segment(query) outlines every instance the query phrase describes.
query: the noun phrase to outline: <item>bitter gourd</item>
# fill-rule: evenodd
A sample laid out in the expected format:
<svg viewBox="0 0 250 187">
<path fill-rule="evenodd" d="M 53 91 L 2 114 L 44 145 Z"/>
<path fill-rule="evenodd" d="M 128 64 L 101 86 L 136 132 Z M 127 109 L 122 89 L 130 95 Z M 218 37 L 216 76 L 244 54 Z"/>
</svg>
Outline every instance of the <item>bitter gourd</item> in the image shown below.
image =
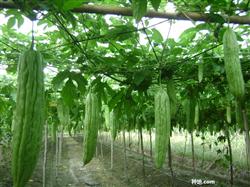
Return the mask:
<svg viewBox="0 0 250 187">
<path fill-rule="evenodd" d="M 166 90 L 165 89 L 161 87 L 157 92 L 155 96 L 155 131 L 156 129 L 155 136 L 155 164 L 157 168 L 161 168 L 165 160 L 169 142 L 170 137 L 171 125 L 171 119 L 170 100 Z"/>
<path fill-rule="evenodd" d="M 42 135 L 45 115 L 44 88 L 43 61 L 42 54 L 41 56 L 40 52 L 30 49 L 21 54 L 19 59 L 18 70 L 17 92 L 16 101 L 16 107 L 13 120 L 13 140 L 12 165 L 13 187 L 24 187 L 27 182 L 31 176 L 34 170 L 39 155 L 39 151 L 42 143 Z"/>
</svg>

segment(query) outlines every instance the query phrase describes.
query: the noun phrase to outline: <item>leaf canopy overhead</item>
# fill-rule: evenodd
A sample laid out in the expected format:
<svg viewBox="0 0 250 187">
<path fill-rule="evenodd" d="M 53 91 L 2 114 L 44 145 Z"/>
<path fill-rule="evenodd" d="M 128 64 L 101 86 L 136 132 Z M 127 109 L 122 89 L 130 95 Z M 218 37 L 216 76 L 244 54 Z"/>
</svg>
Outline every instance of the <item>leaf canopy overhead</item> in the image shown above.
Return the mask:
<svg viewBox="0 0 250 187">
<path fill-rule="evenodd" d="M 149 119 L 153 116 L 145 106 L 151 106 L 155 88 L 158 83 L 166 84 L 171 80 L 175 83 L 179 103 L 192 93 L 201 100 L 201 107 L 204 111 L 204 128 L 209 124 L 216 123 L 220 112 L 224 110 L 225 101 L 224 97 L 228 91 L 228 87 L 225 75 L 222 46 L 222 37 L 227 26 L 225 17 L 233 15 L 249 15 L 249 1 L 239 1 L 235 3 L 227 0 L 217 1 L 203 1 L 199 0 L 187 1 L 173 0 L 166 5 L 175 6 L 176 11 L 205 13 L 212 19 L 216 19 L 218 23 L 202 22 L 193 22 L 193 27 L 186 30 L 176 39 L 168 37 L 168 32 L 175 32 L 172 27 L 174 20 L 162 20 L 158 23 L 167 26 L 164 33 L 159 31 L 149 18 L 142 18 L 148 9 L 163 11 L 167 1 L 151 0 L 115 1 L 105 0 L 88 1 L 84 0 L 74 1 L 65 0 L 47 1 L 33 1 L 32 5 L 27 1 L 14 1 L 22 10 L 10 9 L 0 11 L 8 19 L 7 23 L 0 26 L 1 42 L 1 52 L 0 59 L 2 64 L 6 65 L 8 74 L 15 76 L 19 53 L 30 44 L 31 33 L 22 34 L 19 30 L 25 22 L 27 16 L 32 19 L 36 18 L 35 23 L 45 29 L 39 31 L 35 30 L 35 36 L 36 48 L 42 52 L 46 63 L 46 69 L 50 72 L 46 79 L 47 90 L 52 96 L 55 92 L 56 97 L 62 97 L 64 102 L 73 109 L 83 98 L 90 85 L 96 89 L 105 104 L 111 108 L 119 108 L 119 111 L 131 109 L 131 113 L 140 109 L 141 113 Z M 133 17 L 126 17 L 84 13 L 80 14 L 74 13 L 70 10 L 86 4 L 101 5 L 112 5 L 122 7 L 133 7 Z M 242 69 L 248 92 L 246 97 L 249 98 L 250 79 L 249 68 L 249 27 L 245 25 L 233 25 L 234 29 L 237 33 L 238 41 L 241 47 L 240 56 L 242 65 Z M 199 62 L 204 64 L 204 77 L 200 84 L 197 76 Z M 213 110 L 219 112 L 208 119 L 205 114 L 209 114 Z M 43 11 L 35 8 L 42 7 Z"/>
</svg>

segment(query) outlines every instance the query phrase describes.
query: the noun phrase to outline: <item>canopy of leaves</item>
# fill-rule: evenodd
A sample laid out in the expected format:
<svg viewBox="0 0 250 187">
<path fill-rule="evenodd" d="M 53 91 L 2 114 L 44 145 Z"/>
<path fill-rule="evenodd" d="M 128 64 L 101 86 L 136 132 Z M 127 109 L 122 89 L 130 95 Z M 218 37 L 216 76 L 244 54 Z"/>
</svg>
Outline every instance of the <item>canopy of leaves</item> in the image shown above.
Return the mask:
<svg viewBox="0 0 250 187">
<path fill-rule="evenodd" d="M 8 21 L 0 26 L 0 58 L 1 68 L 6 67 L 7 74 L 11 76 L 11 81 L 15 81 L 19 53 L 30 45 L 32 33 L 22 34 L 19 29 L 27 22 L 26 16 L 43 30 L 34 30 L 36 49 L 42 52 L 45 60 L 46 86 L 48 105 L 48 116 L 55 116 L 55 100 L 62 99 L 69 108 L 72 121 L 69 128 L 78 128 L 81 121 L 84 109 L 84 99 L 89 87 L 93 87 L 99 95 L 103 104 L 107 105 L 111 110 L 116 108 L 120 117 L 124 117 L 130 123 L 124 123 L 128 129 L 136 128 L 135 118 L 139 119 L 140 123 L 146 128 L 152 127 L 154 118 L 153 97 L 158 84 L 167 84 L 171 79 L 176 90 L 177 110 L 176 115 L 172 118 L 173 126 L 179 126 L 186 129 L 182 102 L 191 95 L 199 100 L 200 106 L 202 123 L 196 128 L 201 131 L 208 130 L 213 132 L 222 129 L 224 124 L 226 104 L 234 102 L 232 96 L 228 94 L 228 87 L 225 74 L 222 47 L 222 37 L 226 27 L 225 15 L 248 15 L 249 1 L 241 0 L 236 2 L 227 0 L 215 1 L 208 0 L 204 1 L 198 0 L 186 1 L 174 0 L 170 2 L 158 0 L 141 0 L 125 1 L 95 0 L 91 1 L 81 0 L 31 1 L 20 0 L 15 2 L 19 9 L 2 10 L 0 14 L 5 16 Z M 171 28 L 162 33 L 156 29 L 154 25 L 150 25 L 150 19 L 143 18 L 148 9 L 163 10 L 165 6 L 171 4 L 177 11 L 184 12 L 188 11 L 206 13 L 219 23 L 208 23 L 193 22 L 193 26 L 182 33 L 178 39 L 166 37 Z M 250 66 L 249 27 L 244 25 L 231 25 L 237 33 L 239 43 L 241 50 L 240 55 L 243 73 L 246 85 L 246 101 L 250 101 Z M 74 13 L 70 10 L 86 4 L 103 5 L 111 5 L 123 7 L 132 7 L 134 17 L 107 16 L 96 14 L 80 14 Z M 0 87 L 1 91 L 0 100 L 0 111 L 4 115 L 11 113 L 14 105 L 13 88 L 7 81 L 1 81 Z M 203 63 L 203 81 L 198 82 L 198 63 Z M 173 20 L 164 20 L 165 24 L 173 25 Z M 3 123 L 10 124 L 9 118 Z M 235 118 L 232 125 L 236 126 Z M 250 103 L 246 103 L 249 109 Z"/>
</svg>

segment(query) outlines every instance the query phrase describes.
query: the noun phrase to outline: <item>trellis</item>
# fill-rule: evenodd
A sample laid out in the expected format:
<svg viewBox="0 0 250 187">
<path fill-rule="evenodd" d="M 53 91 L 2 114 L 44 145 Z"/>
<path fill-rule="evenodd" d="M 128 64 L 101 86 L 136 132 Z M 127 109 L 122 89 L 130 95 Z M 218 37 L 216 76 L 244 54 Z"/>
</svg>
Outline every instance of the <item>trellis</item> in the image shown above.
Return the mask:
<svg viewBox="0 0 250 187">
<path fill-rule="evenodd" d="M 210 22 L 219 22 L 219 20 L 215 18 L 222 15 L 216 14 L 212 15 L 208 13 L 186 12 L 159 12 L 150 10 L 146 13 L 145 17 L 154 18 L 161 18 L 179 20 L 199 21 Z M 107 14 L 125 16 L 133 16 L 132 10 L 131 8 L 103 5 L 83 5 L 79 7 L 72 10 L 72 12 L 80 13 L 84 13 Z M 225 20 L 225 22 L 236 24 L 245 24 L 250 25 L 250 16 L 222 16 Z M 17 7 L 14 3 L 6 2 L 0 2 L 0 9 L 16 9 Z M 39 9 L 41 8 L 36 8 Z"/>
</svg>

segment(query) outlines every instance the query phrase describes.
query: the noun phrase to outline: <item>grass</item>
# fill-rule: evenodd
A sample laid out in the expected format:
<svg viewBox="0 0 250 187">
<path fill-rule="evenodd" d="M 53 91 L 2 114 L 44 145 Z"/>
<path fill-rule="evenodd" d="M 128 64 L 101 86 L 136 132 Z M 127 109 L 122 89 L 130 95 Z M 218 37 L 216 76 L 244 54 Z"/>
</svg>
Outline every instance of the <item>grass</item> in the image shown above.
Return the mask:
<svg viewBox="0 0 250 187">
<path fill-rule="evenodd" d="M 214 161 L 218 159 L 226 160 L 224 155 L 227 154 L 227 141 L 225 142 L 218 142 L 217 139 L 219 136 L 223 135 L 223 133 L 219 133 L 218 135 L 213 136 L 209 134 L 205 134 L 204 147 L 204 160 L 210 161 Z M 245 144 L 243 135 L 241 135 L 237 133 L 238 134 L 231 135 L 232 152 L 233 158 L 233 162 L 237 167 L 246 169 L 247 167 L 246 156 L 245 148 Z M 183 133 L 174 133 L 172 138 L 171 139 L 172 143 L 172 147 L 174 147 L 173 152 L 178 155 L 182 155 L 183 153 L 185 141 L 185 134 Z M 203 156 L 203 144 L 202 146 L 203 141 L 202 141 L 201 137 L 198 137 L 194 136 L 195 155 L 198 160 L 202 160 Z M 191 145 L 190 136 L 188 133 L 187 138 L 186 156 L 187 156 L 191 158 Z M 218 151 L 223 151 L 221 152 Z"/>
<path fill-rule="evenodd" d="M 194 141 L 195 159 L 201 161 L 204 155 L 204 161 L 208 161 L 215 162 L 217 159 L 222 166 L 228 166 L 229 162 L 226 159 L 225 155 L 227 155 L 227 150 L 228 146 L 227 141 L 218 141 L 218 137 L 225 136 L 222 132 L 215 135 L 212 135 L 209 133 L 204 134 L 205 139 L 203 141 L 201 136 L 196 136 L 196 134 L 194 131 Z M 238 168 L 243 169 L 247 169 L 247 166 L 244 136 L 238 132 L 234 134 L 230 134 L 231 142 L 232 146 L 233 164 Z M 174 129 L 171 139 L 172 154 L 179 156 L 183 156 L 186 137 L 187 136 L 186 148 L 185 157 L 192 158 L 191 145 L 190 135 L 185 132 L 179 132 L 178 129 Z M 143 132 L 144 150 L 150 150 L 150 142 L 149 133 L 146 131 Z M 131 141 L 134 148 L 138 145 L 138 134 L 135 130 L 134 132 L 130 132 Z M 122 141 L 122 133 L 120 133 L 117 140 Z M 129 134 L 127 131 L 126 136 L 126 141 L 128 141 Z M 152 132 L 152 141 L 154 141 L 154 136 L 154 132 Z M 154 148 L 154 142 L 153 143 L 153 150 Z M 204 142 L 204 145 L 201 144 Z M 204 153 L 203 152 L 204 149 Z"/>
</svg>

